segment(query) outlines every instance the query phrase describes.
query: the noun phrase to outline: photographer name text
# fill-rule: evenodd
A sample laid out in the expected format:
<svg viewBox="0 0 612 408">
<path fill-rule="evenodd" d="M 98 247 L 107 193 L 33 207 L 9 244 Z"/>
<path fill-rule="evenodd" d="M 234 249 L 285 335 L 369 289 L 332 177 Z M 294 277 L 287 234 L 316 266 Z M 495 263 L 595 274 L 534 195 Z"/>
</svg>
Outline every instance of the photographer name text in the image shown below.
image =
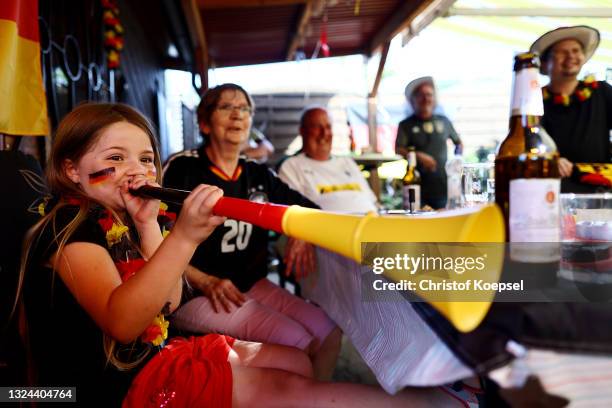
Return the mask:
<svg viewBox="0 0 612 408">
<path fill-rule="evenodd" d="M 516 282 L 490 282 L 480 279 L 467 280 L 463 281 L 445 280 L 440 281 L 436 280 L 424 279 L 419 281 L 403 280 L 395 282 L 390 282 L 380 279 L 372 282 L 374 290 L 379 291 L 403 291 L 407 290 L 414 291 L 418 290 L 423 291 L 494 291 L 498 292 L 511 291 L 521 291 L 525 288 L 523 280 Z"/>
</svg>

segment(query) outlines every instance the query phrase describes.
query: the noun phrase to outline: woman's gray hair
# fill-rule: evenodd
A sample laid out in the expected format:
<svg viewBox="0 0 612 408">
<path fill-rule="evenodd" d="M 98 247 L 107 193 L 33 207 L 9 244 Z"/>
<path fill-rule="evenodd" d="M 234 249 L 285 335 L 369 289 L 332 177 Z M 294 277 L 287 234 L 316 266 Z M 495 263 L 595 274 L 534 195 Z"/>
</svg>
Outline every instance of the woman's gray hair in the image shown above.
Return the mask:
<svg viewBox="0 0 612 408">
<path fill-rule="evenodd" d="M 253 100 L 247 91 L 239 85 L 232 83 L 225 83 L 209 89 L 204 92 L 201 98 L 201 100 L 197 108 L 197 114 L 198 124 L 204 123 L 209 125 L 212 114 L 216 108 L 223 92 L 228 91 L 240 92 L 244 95 L 253 114 L 255 109 L 255 105 Z"/>
</svg>

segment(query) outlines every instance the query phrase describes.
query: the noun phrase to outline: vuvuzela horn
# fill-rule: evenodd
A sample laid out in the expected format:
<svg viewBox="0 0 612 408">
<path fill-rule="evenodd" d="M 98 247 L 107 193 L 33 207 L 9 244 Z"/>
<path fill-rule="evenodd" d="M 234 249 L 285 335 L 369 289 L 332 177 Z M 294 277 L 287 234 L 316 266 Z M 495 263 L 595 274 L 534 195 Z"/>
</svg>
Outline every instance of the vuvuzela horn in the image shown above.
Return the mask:
<svg viewBox="0 0 612 408">
<path fill-rule="evenodd" d="M 462 243 L 504 243 L 505 232 L 503 218 L 500 210 L 494 205 L 487 205 L 464 210 L 440 212 L 433 215 L 421 217 L 389 216 L 381 217 L 373 213 L 362 216 L 333 213 L 301 207 L 252 202 L 247 200 L 226 197 L 222 197 L 212 210 L 215 214 L 243 221 L 300 239 L 350 258 L 361 263 L 361 242 Z M 485 316 L 494 297 L 494 292 L 490 292 L 488 298 L 483 296 L 483 301 L 472 302 L 448 301 L 443 302 L 427 300 L 427 292 L 415 291 L 442 314 L 459 330 L 465 332 L 470 331 L 477 327 Z M 181 190 L 145 186 L 131 193 L 155 198 L 174 203 L 181 204 L 190 192 Z M 499 253 L 487 261 L 487 277 L 499 280 L 503 263 L 503 253 Z M 393 280 L 402 279 L 397 274 L 385 272 L 386 276 Z"/>
</svg>

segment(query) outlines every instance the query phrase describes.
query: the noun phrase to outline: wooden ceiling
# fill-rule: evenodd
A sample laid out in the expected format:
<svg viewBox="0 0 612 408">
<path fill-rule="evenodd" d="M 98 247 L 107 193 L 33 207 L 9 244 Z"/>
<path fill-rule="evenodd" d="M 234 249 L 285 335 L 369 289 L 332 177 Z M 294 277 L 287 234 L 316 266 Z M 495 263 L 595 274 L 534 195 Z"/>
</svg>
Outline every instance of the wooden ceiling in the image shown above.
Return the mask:
<svg viewBox="0 0 612 408">
<path fill-rule="evenodd" d="M 297 57 L 313 58 L 323 31 L 327 31 L 327 43 L 330 49 L 330 56 L 360 54 L 371 55 L 405 27 L 434 1 L 432 0 L 183 0 L 185 15 L 201 70 L 206 68 L 235 66 L 293 60 Z M 323 53 L 320 49 L 317 57 L 322 57 Z"/>
</svg>

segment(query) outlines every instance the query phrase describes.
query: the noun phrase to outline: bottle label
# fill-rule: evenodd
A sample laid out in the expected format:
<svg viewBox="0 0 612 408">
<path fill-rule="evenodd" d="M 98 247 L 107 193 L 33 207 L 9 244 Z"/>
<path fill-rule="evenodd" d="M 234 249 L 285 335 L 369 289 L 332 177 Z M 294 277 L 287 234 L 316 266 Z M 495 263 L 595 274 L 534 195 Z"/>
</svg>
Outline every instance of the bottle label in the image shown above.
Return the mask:
<svg viewBox="0 0 612 408">
<path fill-rule="evenodd" d="M 421 206 L 420 189 L 420 185 L 416 184 L 411 185 L 404 185 L 402 190 L 403 196 L 403 206 L 405 210 L 410 210 L 415 211 L 420 210 Z M 412 207 L 410 206 L 412 201 Z"/>
<path fill-rule="evenodd" d="M 542 93 L 539 82 L 538 68 L 526 68 L 516 72 L 514 79 L 512 100 L 511 103 L 511 116 L 524 115 L 543 116 L 544 112 L 542 97 Z"/>
<path fill-rule="evenodd" d="M 414 151 L 410 151 L 407 156 L 407 158 L 408 166 L 411 167 L 415 168 L 417 165 L 416 153 Z"/>
<path fill-rule="evenodd" d="M 511 246 L 511 258 L 517 260 L 525 262 L 548 262 L 558 260 L 560 257 L 558 244 L 561 236 L 560 227 L 560 208 L 559 204 L 560 180 L 553 178 L 535 178 L 533 179 L 515 179 L 510 181 L 509 191 L 510 211 L 509 217 L 510 241 L 518 243 L 530 242 L 545 243 L 557 243 L 552 245 L 517 245 Z"/>
</svg>

